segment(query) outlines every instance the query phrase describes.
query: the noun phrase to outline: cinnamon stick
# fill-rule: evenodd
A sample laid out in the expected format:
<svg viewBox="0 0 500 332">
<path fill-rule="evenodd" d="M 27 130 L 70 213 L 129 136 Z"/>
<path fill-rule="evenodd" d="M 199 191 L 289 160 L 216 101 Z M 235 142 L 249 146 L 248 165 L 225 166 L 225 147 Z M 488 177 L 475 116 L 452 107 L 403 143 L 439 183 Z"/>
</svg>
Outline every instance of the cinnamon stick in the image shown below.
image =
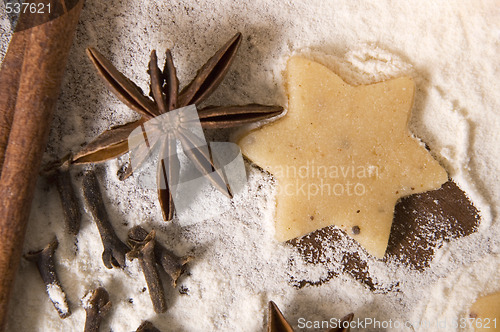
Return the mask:
<svg viewBox="0 0 500 332">
<path fill-rule="evenodd" d="M 54 107 L 59 93 L 66 61 L 68 56 L 79 15 L 84 1 L 62 1 L 51 0 L 52 7 L 63 13 L 54 19 L 57 13 L 35 14 L 30 15 L 47 15 L 41 16 L 21 17 L 4 60 L 0 72 L 0 125 L 0 331 L 4 331 L 7 319 L 8 304 L 10 293 L 21 256 L 26 226 L 42 156 L 45 149 Z"/>
<path fill-rule="evenodd" d="M 0 72 L 0 81 L 1 85 L 0 92 L 0 100 L 2 104 L 0 106 L 0 175 L 3 163 L 11 126 L 13 121 L 14 111 L 16 104 L 18 90 L 20 82 L 22 65 L 23 61 L 26 41 L 28 33 L 19 32 L 14 34 L 12 37 L 8 52 L 7 53 L 2 64 L 2 69 Z"/>
</svg>

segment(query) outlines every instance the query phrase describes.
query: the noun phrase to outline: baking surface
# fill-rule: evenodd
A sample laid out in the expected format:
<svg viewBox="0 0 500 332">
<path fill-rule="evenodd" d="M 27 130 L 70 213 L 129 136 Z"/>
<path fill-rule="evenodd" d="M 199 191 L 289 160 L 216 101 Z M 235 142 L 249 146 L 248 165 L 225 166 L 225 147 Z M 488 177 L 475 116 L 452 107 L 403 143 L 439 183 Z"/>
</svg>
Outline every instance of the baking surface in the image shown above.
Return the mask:
<svg viewBox="0 0 500 332">
<path fill-rule="evenodd" d="M 237 31 L 243 32 L 243 42 L 229 74 L 207 103 L 215 105 L 257 103 L 287 105 L 283 73 L 288 56 L 298 53 L 323 63 L 351 84 L 368 84 L 405 75 L 413 76 L 417 89 L 409 129 L 427 144 L 431 152 L 480 210 L 482 222 L 476 233 L 442 245 L 438 243 L 434 258 L 424 270 L 416 270 L 396 259 L 389 261 L 368 260 L 366 267 L 376 284 L 398 286 L 389 291 L 374 291 L 342 270 L 342 262 L 332 261 L 339 273 L 321 286 L 294 287 L 293 280 L 323 280 L 327 271 L 322 264 L 310 265 L 295 247 L 274 241 L 275 183 L 269 175 L 248 164 L 249 185 L 230 202 L 209 200 L 211 193 L 203 193 L 196 204 L 199 214 L 213 214 L 207 220 L 184 224 L 175 220 L 168 225 L 162 221 L 155 190 L 140 189 L 132 177 L 121 183 L 115 174 L 128 161 L 126 156 L 97 167 L 105 202 L 118 236 L 123 240 L 131 227 L 140 224 L 149 230 L 155 227 L 160 242 L 180 255 L 192 254 L 196 257 L 174 290 L 164 281 L 169 309 L 162 316 L 154 313 L 138 261 L 128 261 L 126 270 L 105 269 L 101 259 L 102 247 L 97 229 L 89 214 L 85 212 L 79 236 L 74 240 L 65 231 L 59 198 L 54 187 L 40 178 L 32 210 L 24 251 L 40 249 L 57 236 L 60 244 L 56 254 L 57 270 L 74 314 L 62 321 L 50 303 L 34 264 L 22 260 L 11 304 L 8 331 L 28 331 L 83 330 L 85 314 L 80 301 L 90 289 L 103 285 L 109 292 L 114 307 L 103 323 L 102 330 L 133 331 L 147 318 L 160 330 L 193 331 L 261 331 L 265 325 L 268 301 L 273 300 L 294 327 L 301 331 L 301 322 L 340 318 L 350 312 L 360 319 L 371 318 L 381 321 L 447 323 L 443 331 L 454 331 L 453 322 L 467 316 L 470 304 L 478 297 L 500 289 L 500 224 L 498 218 L 500 195 L 499 129 L 500 125 L 500 68 L 498 62 L 500 47 L 500 9 L 495 1 L 439 3 L 424 0 L 416 4 L 375 1 L 356 4 L 351 1 L 200 1 L 196 3 L 153 1 L 87 1 L 81 16 L 52 127 L 46 161 L 76 150 L 108 128 L 134 119 L 135 114 L 110 94 L 97 76 L 85 54 L 85 47 L 93 46 L 110 59 L 113 64 L 145 91 L 149 91 L 147 69 L 150 51 L 156 49 L 162 64 L 166 48 L 171 48 L 182 86 L 192 78 L 198 68 L 227 40 Z M 10 27 L 2 4 L 0 19 L 0 59 L 6 51 Z M 79 187 L 85 167 L 75 167 L 71 173 Z M 237 132 L 208 133 L 215 140 L 224 140 Z M 412 331 L 410 327 L 399 329 L 393 327 L 390 331 Z M 428 331 L 423 327 L 413 324 L 416 331 Z M 350 244 L 339 240 L 339 246 Z"/>
</svg>

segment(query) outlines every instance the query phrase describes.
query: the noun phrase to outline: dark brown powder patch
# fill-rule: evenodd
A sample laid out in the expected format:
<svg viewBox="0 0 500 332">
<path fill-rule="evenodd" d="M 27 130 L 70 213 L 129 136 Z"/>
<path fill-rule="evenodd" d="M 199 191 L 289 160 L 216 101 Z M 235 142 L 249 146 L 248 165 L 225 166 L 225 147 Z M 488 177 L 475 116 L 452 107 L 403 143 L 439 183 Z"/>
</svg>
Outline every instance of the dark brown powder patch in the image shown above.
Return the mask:
<svg viewBox="0 0 500 332">
<path fill-rule="evenodd" d="M 479 212 L 466 195 L 453 181 L 449 180 L 440 189 L 419 194 L 415 194 L 401 199 L 396 206 L 389 242 L 383 261 L 397 261 L 413 270 L 422 271 L 428 267 L 433 258 L 435 250 L 440 247 L 443 243 L 469 235 L 477 230 L 480 222 Z M 329 280 L 340 273 L 346 273 L 375 291 L 397 291 L 399 283 L 396 279 L 392 284 L 380 284 L 374 281 L 378 279 L 376 275 L 372 275 L 368 268 L 368 260 L 373 259 L 361 246 L 344 232 L 334 226 L 330 226 L 313 232 L 305 236 L 287 242 L 296 247 L 303 260 L 309 264 L 321 264 L 328 268 L 327 276 L 319 280 L 310 280 L 295 276 L 290 272 L 292 284 L 300 288 L 306 285 L 319 285 Z"/>
</svg>

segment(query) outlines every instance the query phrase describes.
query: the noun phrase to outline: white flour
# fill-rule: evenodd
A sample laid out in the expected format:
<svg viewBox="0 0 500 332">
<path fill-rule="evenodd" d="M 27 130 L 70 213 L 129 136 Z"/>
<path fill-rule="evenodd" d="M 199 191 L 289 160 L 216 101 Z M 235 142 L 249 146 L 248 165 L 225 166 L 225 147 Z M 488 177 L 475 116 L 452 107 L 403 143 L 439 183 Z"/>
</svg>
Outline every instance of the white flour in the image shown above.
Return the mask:
<svg viewBox="0 0 500 332">
<path fill-rule="evenodd" d="M 47 292 L 50 299 L 53 303 L 56 308 L 62 313 L 66 314 L 69 310 L 68 306 L 66 304 L 66 299 L 65 294 L 59 285 L 55 284 L 50 284 L 48 285 L 47 286 Z"/>
<path fill-rule="evenodd" d="M 376 294 L 348 276 L 342 275 L 319 287 L 294 288 L 288 283 L 289 273 L 319 280 L 324 270 L 303 265 L 295 251 L 276 242 L 273 237 L 274 188 L 271 177 L 248 165 L 249 186 L 233 199 L 234 207 L 214 219 L 184 227 L 175 222 L 163 223 L 155 191 L 138 188 L 133 178 L 120 183 L 115 174 L 126 160 L 126 156 L 100 166 L 99 178 L 110 217 L 119 237 L 124 241 L 128 229 L 137 224 L 156 229 L 159 241 L 180 255 L 194 254 L 197 258 L 189 263 L 188 274 L 181 277 L 175 290 L 164 280 L 169 308 L 162 316 L 154 313 L 142 272 L 137 261 L 128 261 L 126 270 L 107 270 L 101 261 L 102 246 L 96 226 L 86 212 L 76 241 L 65 233 L 60 202 L 55 188 L 40 179 L 32 209 L 24 251 L 41 249 L 56 235 L 60 243 L 56 255 L 57 269 L 73 314 L 62 321 L 49 300 L 34 264 L 22 260 L 12 298 L 8 331 L 83 331 L 85 313 L 80 301 L 90 290 L 102 285 L 108 290 L 113 307 L 103 324 L 102 331 L 133 331 L 147 318 L 163 331 L 262 331 L 265 325 L 268 300 L 275 301 L 289 321 L 299 330 L 301 322 L 339 318 L 350 312 L 360 319 L 371 318 L 381 321 L 448 323 L 442 331 L 454 331 L 450 323 L 466 315 L 472 300 L 500 288 L 500 225 L 498 218 L 500 195 L 499 127 L 500 92 L 500 8 L 497 1 L 410 2 L 382 1 L 263 1 L 203 0 L 191 3 L 176 1 L 89 1 L 85 3 L 73 46 L 52 128 L 46 160 L 74 151 L 108 127 L 135 119 L 136 115 L 109 93 L 96 74 L 84 52 L 85 47 L 94 46 L 145 91 L 149 91 L 146 69 L 150 51 L 156 49 L 162 64 L 165 49 L 171 48 L 181 83 L 185 84 L 214 52 L 238 30 L 245 36 L 229 75 L 206 104 L 244 104 L 252 102 L 287 105 L 282 76 L 287 58 L 294 52 L 305 54 L 327 65 L 352 84 L 366 84 L 406 74 L 413 76 L 417 85 L 416 101 L 410 124 L 411 130 L 429 146 L 432 152 L 481 211 L 483 222 L 478 233 L 445 245 L 438 250 L 430 268 L 422 273 L 412 272 L 397 263 L 373 263 L 369 267 L 380 283 L 401 282 L 401 293 Z M 8 39 L 8 22 L 4 16 L 1 21 L 0 54 L 4 55 Z M 73 174 L 80 189 L 82 168 L 75 168 Z M 200 199 L 203 209 L 215 209 Z M 387 331 L 414 331 L 409 327 Z M 416 332 L 433 329 L 415 326 Z M 289 267 L 291 257 L 298 266 Z"/>
</svg>

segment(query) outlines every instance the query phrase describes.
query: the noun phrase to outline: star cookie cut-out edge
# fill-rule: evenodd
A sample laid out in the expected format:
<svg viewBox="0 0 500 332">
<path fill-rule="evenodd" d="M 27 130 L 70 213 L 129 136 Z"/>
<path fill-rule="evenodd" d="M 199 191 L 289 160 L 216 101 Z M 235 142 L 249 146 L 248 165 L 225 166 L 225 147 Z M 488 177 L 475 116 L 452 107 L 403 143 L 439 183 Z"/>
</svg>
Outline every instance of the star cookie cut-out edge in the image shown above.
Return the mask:
<svg viewBox="0 0 500 332">
<path fill-rule="evenodd" d="M 310 214 L 311 220 L 302 223 L 303 229 L 283 231 L 284 210 L 288 204 L 295 208 L 306 200 L 293 199 L 278 192 L 276 199 L 276 231 L 278 240 L 286 241 L 334 224 L 360 243 L 372 256 L 383 258 L 389 237 L 395 205 L 400 198 L 413 194 L 439 188 L 448 178 L 446 172 L 415 137 L 410 133 L 407 126 L 413 105 L 414 83 L 411 78 L 398 78 L 369 85 L 353 86 L 346 83 L 332 71 L 320 64 L 304 58 L 295 56 L 288 61 L 287 72 L 287 87 L 289 99 L 288 111 L 286 115 L 273 123 L 252 131 L 239 139 L 239 143 L 245 155 L 276 178 L 279 186 L 284 177 L 276 176 L 275 171 L 280 161 L 273 161 L 279 153 L 287 154 L 287 162 L 291 160 L 300 166 L 300 159 L 292 149 L 322 149 L 315 146 L 300 146 L 301 142 L 311 141 L 318 133 L 314 131 L 304 132 L 309 124 L 309 118 L 300 118 L 300 105 L 307 104 L 308 98 L 314 102 L 318 99 L 327 104 L 329 100 L 320 94 L 324 90 L 336 95 L 335 106 L 352 108 L 349 98 L 357 97 L 352 102 L 355 106 L 359 99 L 371 97 L 358 93 L 378 89 L 380 96 L 372 92 L 373 104 L 378 106 L 369 110 L 371 116 L 368 120 L 364 120 L 360 113 L 344 114 L 338 111 L 327 113 L 327 119 L 320 122 L 345 121 L 336 116 L 358 116 L 359 121 L 367 121 L 370 126 L 380 130 L 391 131 L 391 138 L 395 136 L 405 149 L 400 148 L 399 155 L 384 150 L 384 141 L 375 147 L 391 156 L 395 156 L 395 162 L 400 164 L 401 168 L 395 168 L 390 175 L 406 172 L 402 179 L 411 182 L 400 189 L 383 187 L 390 195 L 383 192 L 373 196 L 371 202 L 386 200 L 384 225 L 376 224 L 380 229 L 377 235 L 369 230 L 360 235 L 353 230 L 362 226 L 363 232 L 370 225 L 370 221 L 376 219 L 364 216 L 365 224 L 357 224 L 359 209 L 352 208 L 343 221 L 322 220 L 316 221 L 314 214 Z M 282 128 L 287 126 L 287 130 L 293 130 L 293 141 L 288 141 Z M 307 95 L 306 85 L 312 81 L 318 91 L 312 90 L 312 96 Z M 296 67 L 301 65 L 307 68 L 306 79 L 300 76 L 301 72 Z M 381 109 L 388 114 L 380 114 L 380 107 L 385 107 L 392 112 Z M 357 129 L 359 137 L 367 136 L 362 130 Z M 411 158 L 417 162 L 404 164 L 406 160 Z M 379 237 L 379 245 L 371 239 L 375 236 Z M 306 216 L 300 214 L 301 220 L 307 220 Z M 314 80 L 306 81 L 315 74 Z M 333 128 L 346 131 L 345 126 L 341 128 Z M 402 86 L 401 93 L 396 90 Z M 412 151 L 416 156 L 411 155 L 408 151 Z M 310 121 L 311 126 L 318 125 Z M 322 154 L 331 152 L 323 150 Z M 369 128 L 373 133 L 378 131 Z M 373 209 L 378 207 L 373 203 Z M 402 95 L 400 99 L 393 99 Z M 393 104 L 384 105 L 384 102 Z M 318 146 L 321 142 L 315 141 Z"/>
</svg>

